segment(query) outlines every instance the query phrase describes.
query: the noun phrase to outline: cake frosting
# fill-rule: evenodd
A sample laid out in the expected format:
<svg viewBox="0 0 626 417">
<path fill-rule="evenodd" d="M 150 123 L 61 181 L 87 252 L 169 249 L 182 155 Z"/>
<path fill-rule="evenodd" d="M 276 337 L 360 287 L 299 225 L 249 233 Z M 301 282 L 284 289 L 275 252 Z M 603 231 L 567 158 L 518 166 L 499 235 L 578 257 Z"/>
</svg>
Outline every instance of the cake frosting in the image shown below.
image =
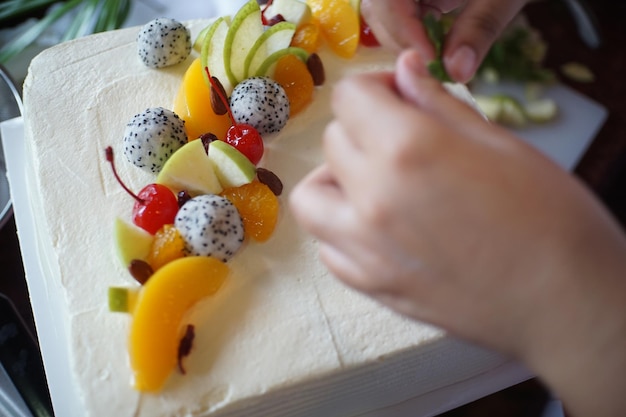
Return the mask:
<svg viewBox="0 0 626 417">
<path fill-rule="evenodd" d="M 265 137 L 266 154 L 260 164 L 278 174 L 284 185 L 280 218 L 273 238 L 262 244 L 248 242 L 228 264 L 233 271 L 218 293 L 195 306 L 186 319 L 197 327 L 192 352 L 185 360 L 186 375 L 174 371 L 161 392 L 152 395 L 133 390 L 126 346 L 131 316 L 108 312 L 106 297 L 108 287 L 134 285 L 131 277 L 116 257 L 112 233 L 113 219 L 127 214 L 132 203 L 111 174 L 102 150 L 111 145 L 120 156 L 125 123 L 131 116 L 149 107 L 171 107 L 184 73 L 194 56 L 175 66 L 159 70 L 147 69 L 136 56 L 136 27 L 86 37 L 51 48 L 34 59 L 24 85 L 24 112 L 29 194 L 38 228 L 38 254 L 48 284 L 61 288 L 63 310 L 58 318 L 68 331 L 67 347 L 73 372 L 68 378 L 68 388 L 77 395 L 72 416 L 353 416 L 401 402 L 484 373 L 505 363 L 507 359 L 453 339 L 437 328 L 406 319 L 336 281 L 318 260 L 316 242 L 297 227 L 285 197 L 299 180 L 322 161 L 320 136 L 331 116 L 328 104 L 333 83 L 347 74 L 393 68 L 394 56 L 381 49 L 362 48 L 350 61 L 321 50 L 327 77 L 326 84 L 316 90 L 313 102 L 303 112 L 292 118 L 281 132 Z M 131 189 L 138 190 L 155 179 L 152 175 L 126 163 L 118 163 L 118 172 Z M 208 21 L 186 22 L 194 38 Z"/>
</svg>

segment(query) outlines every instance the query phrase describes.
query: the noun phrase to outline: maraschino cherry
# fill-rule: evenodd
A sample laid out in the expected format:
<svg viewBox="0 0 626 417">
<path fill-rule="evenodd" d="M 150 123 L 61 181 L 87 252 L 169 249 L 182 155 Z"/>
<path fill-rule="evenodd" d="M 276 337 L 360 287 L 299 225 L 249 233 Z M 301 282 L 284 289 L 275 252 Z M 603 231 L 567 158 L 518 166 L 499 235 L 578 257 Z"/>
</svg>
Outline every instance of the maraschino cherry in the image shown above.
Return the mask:
<svg viewBox="0 0 626 417">
<path fill-rule="evenodd" d="M 228 130 L 226 136 L 225 141 L 234 147 L 243 154 L 256 166 L 261 159 L 264 152 L 264 146 L 262 138 L 257 129 L 251 125 L 243 123 L 237 123 L 232 113 L 228 100 L 225 95 L 224 91 L 218 79 L 211 75 L 208 67 L 204 67 L 206 72 L 213 92 L 218 95 L 219 100 L 223 105 L 227 112 L 231 121 L 232 125 Z"/>
<path fill-rule="evenodd" d="M 360 16 L 360 42 L 363 46 L 370 47 L 377 47 L 381 45 L 378 40 L 375 36 L 370 26 L 365 20 L 361 14 Z"/>
<path fill-rule="evenodd" d="M 132 219 L 134 224 L 152 234 L 154 234 L 166 224 L 173 224 L 179 208 L 178 201 L 175 195 L 170 189 L 163 185 L 154 183 L 146 186 L 136 195 L 123 183 L 117 172 L 114 162 L 113 150 L 110 146 L 105 149 L 106 159 L 110 164 L 115 178 L 125 191 L 135 199 L 135 203 L 132 212 Z"/>
</svg>

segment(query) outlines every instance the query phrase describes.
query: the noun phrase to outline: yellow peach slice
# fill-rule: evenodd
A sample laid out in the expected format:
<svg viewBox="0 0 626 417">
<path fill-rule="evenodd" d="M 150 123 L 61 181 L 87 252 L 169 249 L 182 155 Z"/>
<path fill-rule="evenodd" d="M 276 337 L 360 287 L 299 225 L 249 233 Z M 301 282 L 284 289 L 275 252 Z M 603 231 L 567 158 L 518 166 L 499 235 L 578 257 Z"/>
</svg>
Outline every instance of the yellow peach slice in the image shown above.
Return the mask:
<svg viewBox="0 0 626 417">
<path fill-rule="evenodd" d="M 356 11 L 347 0 L 308 0 L 307 2 L 311 8 L 313 17 L 319 21 L 321 30 L 324 37 L 333 51 L 339 56 L 345 58 L 351 58 L 355 53 L 359 45 L 360 27 L 360 20 Z"/>
<path fill-rule="evenodd" d="M 204 74 L 204 70 L 201 64 L 200 58 L 196 58 L 192 63 L 185 73 L 181 86 L 174 102 L 173 111 L 181 117 L 185 122 L 185 126 L 189 140 L 196 139 L 206 133 L 213 133 L 220 139 L 225 139 L 227 130 L 232 125 L 228 115 L 216 115 L 212 110 L 210 98 L 210 90 L 205 81 Z"/>
<path fill-rule="evenodd" d="M 172 261 L 155 272 L 143 287 L 135 304 L 130 332 L 129 349 L 130 361 L 134 376 L 134 385 L 137 390 L 149 392 L 159 391 L 177 364 L 178 349 L 181 338 L 181 321 L 188 309 L 203 298 L 213 294 L 219 289 L 229 272 L 229 268 L 221 261 L 208 257 L 186 257 Z"/>
</svg>

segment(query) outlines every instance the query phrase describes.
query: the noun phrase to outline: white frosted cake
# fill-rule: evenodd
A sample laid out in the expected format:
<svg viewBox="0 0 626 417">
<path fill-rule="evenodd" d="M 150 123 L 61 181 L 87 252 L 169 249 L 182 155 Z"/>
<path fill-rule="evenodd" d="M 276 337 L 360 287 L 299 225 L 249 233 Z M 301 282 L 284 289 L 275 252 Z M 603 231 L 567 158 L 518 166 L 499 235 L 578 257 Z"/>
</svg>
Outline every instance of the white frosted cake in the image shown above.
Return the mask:
<svg viewBox="0 0 626 417">
<path fill-rule="evenodd" d="M 329 98 L 333 83 L 346 74 L 392 68 L 394 57 L 379 48 L 361 48 L 351 60 L 343 59 L 325 50 L 319 51 L 326 70 L 326 84 L 317 88 L 311 105 L 290 120 L 282 131 L 265 137 L 266 153 L 259 165 L 270 169 L 281 178 L 285 190 L 279 198 L 281 211 L 275 234 L 264 244 L 249 242 L 228 262 L 231 272 L 219 292 L 194 306 L 185 319 L 196 327 L 192 351 L 185 359 L 185 375 L 174 370 L 159 393 L 144 393 L 133 388 L 128 353 L 130 315 L 109 312 L 106 291 L 113 286 L 134 286 L 133 280 L 117 258 L 112 233 L 113 219 L 128 212 L 132 202 L 113 177 L 102 151 L 110 144 L 118 153 L 117 169 L 129 188 L 136 190 L 153 181 L 155 176 L 123 161 L 121 140 L 128 118 L 148 107 L 171 108 L 183 76 L 194 56 L 179 64 L 158 70 L 148 68 L 139 61 L 136 50 L 137 27 L 95 35 L 50 48 L 33 60 L 24 87 L 26 159 L 30 197 L 38 235 L 38 254 L 47 285 L 59 289 L 62 308 L 57 318 L 68 334 L 65 346 L 72 371 L 65 382 L 72 409 L 56 410 L 63 416 L 355 416 L 411 400 L 418 400 L 433 392 L 472 380 L 507 363 L 505 358 L 459 342 L 435 328 L 403 318 L 333 279 L 318 259 L 316 242 L 299 229 L 288 209 L 287 196 L 295 184 L 321 161 L 320 136 L 330 117 Z M 187 22 L 193 38 L 207 25 L 206 21 Z M 439 396 L 436 408 L 455 401 Z M 429 409 L 424 403 L 418 409 Z"/>
</svg>

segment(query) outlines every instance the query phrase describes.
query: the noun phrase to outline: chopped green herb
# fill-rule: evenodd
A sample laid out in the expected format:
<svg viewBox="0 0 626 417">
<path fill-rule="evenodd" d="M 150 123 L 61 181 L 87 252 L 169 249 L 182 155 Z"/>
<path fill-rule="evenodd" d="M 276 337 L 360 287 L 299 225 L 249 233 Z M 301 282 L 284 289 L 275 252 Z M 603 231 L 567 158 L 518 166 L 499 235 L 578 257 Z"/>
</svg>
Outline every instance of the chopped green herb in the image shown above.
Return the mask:
<svg viewBox="0 0 626 417">
<path fill-rule="evenodd" d="M 445 34 L 445 28 L 443 22 L 431 14 L 424 17 L 423 22 L 426 32 L 435 49 L 436 59 L 428 63 L 428 69 L 431 75 L 442 82 L 448 82 L 452 81 L 448 74 L 442 61 L 443 45 Z"/>
</svg>

